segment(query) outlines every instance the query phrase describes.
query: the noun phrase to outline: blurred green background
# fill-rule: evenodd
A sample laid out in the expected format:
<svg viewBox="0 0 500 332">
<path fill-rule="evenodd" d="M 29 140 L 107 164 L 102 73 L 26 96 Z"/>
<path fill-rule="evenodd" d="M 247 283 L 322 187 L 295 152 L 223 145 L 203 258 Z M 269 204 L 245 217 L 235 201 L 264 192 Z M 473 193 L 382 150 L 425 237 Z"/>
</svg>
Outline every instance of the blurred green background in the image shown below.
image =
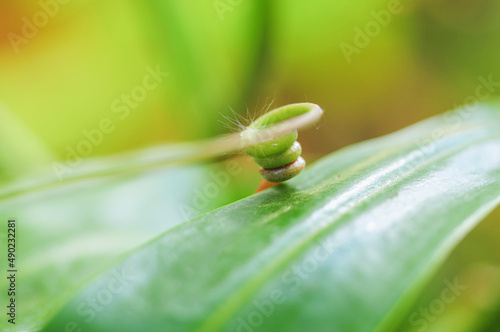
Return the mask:
<svg viewBox="0 0 500 332">
<path fill-rule="evenodd" d="M 85 133 L 100 128 L 103 119 L 109 119 L 114 130 L 103 134 L 99 144 L 93 144 L 85 157 L 97 157 L 159 144 L 207 138 L 238 129 L 223 117 L 236 118 L 231 109 L 245 118 L 274 106 L 305 101 L 319 104 L 326 112 L 318 130 L 309 130 L 299 134 L 306 161 L 311 162 L 343 146 L 388 133 L 470 101 L 481 81 L 479 76 L 500 83 L 500 2 L 491 0 L 353 1 L 203 0 L 182 1 L 166 0 L 159 1 L 71 0 L 63 3 L 47 1 L 1 1 L 0 6 L 0 177 L 3 183 L 27 177 L 35 171 L 51 169 L 53 160 L 62 160 L 86 138 Z M 480 263 L 491 282 L 491 293 L 499 289 L 499 263 L 497 239 L 500 231 L 498 211 L 467 239 L 440 273 L 435 288 L 421 298 L 423 303 L 439 292 L 439 283 Z M 256 167 L 247 157 L 240 162 L 247 176 L 234 177 L 223 195 L 211 208 L 236 200 L 252 193 L 259 179 Z M 499 313 L 497 302 L 479 308 L 464 300 L 445 312 L 460 313 L 462 309 Z M 151 70 L 165 73 L 154 88 L 143 90 L 145 79 L 151 84 Z M 345 44 L 358 50 L 346 57 Z M 136 95 L 128 107 L 123 95 Z M 500 93 L 494 85 L 490 98 Z M 215 170 L 224 167 L 218 164 L 209 167 Z M 194 180 L 184 186 L 197 186 Z M 481 277 L 479 272 L 469 278 Z"/>
<path fill-rule="evenodd" d="M 43 8 L 38 2 L 3 1 L 0 10 L 0 99 L 13 119 L 2 118 L 3 136 L 10 131 L 8 145 L 26 151 L 24 133 L 15 131 L 13 121 L 19 122 L 38 144 L 44 146 L 49 158 L 39 153 L 29 157 L 31 168 L 53 157 L 65 158 L 67 146 L 74 148 L 84 137 L 81 130 L 97 128 L 103 118 L 111 118 L 117 126 L 89 156 L 103 155 L 158 143 L 204 138 L 227 132 L 222 115 L 232 116 L 230 107 L 240 114 L 262 112 L 271 101 L 275 107 L 292 102 L 309 101 L 321 105 L 326 110 L 321 130 L 304 132 L 301 136 L 305 152 L 314 158 L 351 143 L 385 134 L 463 103 L 466 97 L 474 94 L 480 76 L 500 79 L 500 63 L 498 59 L 500 28 L 500 4 L 495 1 L 400 1 L 397 14 L 391 14 L 390 22 L 347 60 L 340 46 L 345 43 L 355 46 L 356 28 L 364 30 L 380 11 L 387 11 L 391 1 L 307 1 L 212 1 L 89 1 L 73 0 L 52 9 L 55 14 L 46 21 L 32 18 Z M 148 66 L 169 74 L 158 87 L 154 89 L 122 120 L 112 110 L 112 103 L 142 83 Z M 21 42 L 8 33 L 23 37 L 24 18 L 33 23 L 45 23 Z M 9 172 L 24 171 L 24 167 L 13 167 Z"/>
</svg>

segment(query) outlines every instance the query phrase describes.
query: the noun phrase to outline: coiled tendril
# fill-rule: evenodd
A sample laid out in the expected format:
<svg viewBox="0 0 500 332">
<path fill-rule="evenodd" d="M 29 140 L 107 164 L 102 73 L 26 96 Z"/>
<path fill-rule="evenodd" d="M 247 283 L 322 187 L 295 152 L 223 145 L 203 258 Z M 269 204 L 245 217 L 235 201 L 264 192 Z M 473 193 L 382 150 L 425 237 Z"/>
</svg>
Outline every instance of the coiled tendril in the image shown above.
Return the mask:
<svg viewBox="0 0 500 332">
<path fill-rule="evenodd" d="M 271 111 L 265 114 L 254 121 L 241 133 L 241 139 L 244 146 L 244 152 L 248 155 L 254 158 L 255 162 L 260 166 L 260 171 L 263 178 L 270 182 L 283 182 L 292 178 L 298 174 L 304 169 L 306 164 L 303 158 L 300 156 L 302 151 L 301 145 L 296 141 L 298 134 L 297 129 L 291 130 L 286 130 L 287 126 L 295 128 L 304 127 L 317 121 L 321 116 L 323 112 L 321 108 L 317 105 L 309 103 L 298 103 L 284 106 Z"/>
</svg>

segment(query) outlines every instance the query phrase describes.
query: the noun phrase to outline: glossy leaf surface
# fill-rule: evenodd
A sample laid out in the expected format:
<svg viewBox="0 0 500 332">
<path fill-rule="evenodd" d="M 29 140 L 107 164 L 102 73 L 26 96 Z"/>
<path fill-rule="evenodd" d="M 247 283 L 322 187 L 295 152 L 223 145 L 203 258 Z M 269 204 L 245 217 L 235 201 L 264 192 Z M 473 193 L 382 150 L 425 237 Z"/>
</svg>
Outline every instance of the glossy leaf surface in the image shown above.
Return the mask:
<svg viewBox="0 0 500 332">
<path fill-rule="evenodd" d="M 203 215 L 167 231 L 126 256 L 122 261 L 84 287 L 46 327 L 47 332 L 79 327 L 84 331 L 307 331 L 390 331 L 405 316 L 410 305 L 435 270 L 462 238 L 500 202 L 500 114 L 497 106 L 483 105 L 473 110 L 460 110 L 430 119 L 390 135 L 345 148 L 321 160 L 287 183 Z"/>
</svg>

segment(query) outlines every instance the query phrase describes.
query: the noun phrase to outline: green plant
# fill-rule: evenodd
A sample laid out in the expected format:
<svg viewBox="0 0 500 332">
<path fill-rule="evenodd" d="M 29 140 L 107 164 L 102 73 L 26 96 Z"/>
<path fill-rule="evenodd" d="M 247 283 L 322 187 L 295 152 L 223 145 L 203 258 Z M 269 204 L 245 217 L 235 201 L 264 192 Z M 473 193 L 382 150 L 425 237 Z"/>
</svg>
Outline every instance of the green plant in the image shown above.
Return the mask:
<svg viewBox="0 0 500 332">
<path fill-rule="evenodd" d="M 319 106 L 309 103 L 299 103 L 285 106 L 276 109 L 263 115 L 251 123 L 241 134 L 243 146 L 249 146 L 244 149 L 246 154 L 254 158 L 255 162 L 261 167 L 261 173 L 264 179 L 270 182 L 284 182 L 298 175 L 305 167 L 305 162 L 301 156 L 302 150 L 300 145 L 296 140 L 298 136 L 297 130 L 285 134 L 277 137 L 275 132 L 275 125 L 288 126 L 287 121 L 293 120 L 302 126 L 308 125 L 317 121 L 321 116 L 323 112 Z M 260 141 L 257 145 L 254 143 Z M 276 137 L 271 139 L 268 137 Z"/>
<path fill-rule="evenodd" d="M 298 176 L 284 184 L 184 222 L 172 222 L 166 206 L 165 192 L 146 192 L 138 182 L 168 183 L 167 189 L 179 197 L 180 184 L 194 176 L 187 167 L 171 168 L 157 173 L 148 170 L 159 162 L 145 152 L 133 166 L 141 171 L 121 178 L 108 178 L 95 189 L 90 170 L 75 183 L 54 185 L 41 195 L 27 189 L 4 195 L 0 205 L 2 216 L 11 211 L 21 211 L 24 240 L 19 255 L 24 271 L 18 278 L 23 290 L 18 328 L 33 329 L 42 328 L 46 331 L 82 330 L 99 331 L 371 331 L 393 331 L 407 315 L 412 303 L 438 267 L 466 234 L 500 202 L 500 114 L 497 105 L 481 105 L 473 112 L 462 110 L 435 117 L 393 134 L 347 147 L 318 161 Z M 110 218 L 99 209 L 93 209 L 118 187 L 135 189 L 120 198 L 132 219 L 129 223 Z M 134 210 L 134 201 L 151 204 L 162 219 L 146 218 L 140 206 Z M 189 159 L 173 147 L 161 153 L 185 160 Z M 109 170 L 109 160 L 103 160 L 99 169 Z M 36 219 L 38 209 L 43 208 L 45 220 Z M 38 290 L 39 297 L 29 296 L 29 290 Z M 75 219 L 67 221 L 73 205 Z M 203 175 L 203 167 L 194 172 Z M 146 202 L 139 199 L 148 194 Z"/>
</svg>

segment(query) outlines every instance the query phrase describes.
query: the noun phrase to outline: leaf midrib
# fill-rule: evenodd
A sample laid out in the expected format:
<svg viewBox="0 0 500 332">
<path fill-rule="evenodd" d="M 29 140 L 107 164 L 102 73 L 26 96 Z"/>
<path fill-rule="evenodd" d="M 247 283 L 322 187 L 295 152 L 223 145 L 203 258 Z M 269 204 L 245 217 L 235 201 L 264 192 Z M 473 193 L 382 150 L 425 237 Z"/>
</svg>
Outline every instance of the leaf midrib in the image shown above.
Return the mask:
<svg viewBox="0 0 500 332">
<path fill-rule="evenodd" d="M 229 317 L 240 309 L 245 302 L 265 281 L 270 279 L 282 266 L 288 265 L 291 260 L 305 251 L 309 246 L 312 243 L 340 225 L 342 218 L 352 212 L 354 208 L 376 197 L 387 188 L 391 187 L 403 182 L 411 174 L 417 171 L 431 163 L 447 158 L 466 148 L 474 145 L 480 142 L 486 141 L 496 137 L 500 137 L 500 134 L 496 134 L 489 133 L 490 135 L 470 141 L 465 144 L 458 142 L 456 146 L 440 152 L 434 156 L 418 163 L 417 165 L 395 179 L 384 184 L 370 194 L 359 200 L 354 204 L 350 205 L 349 209 L 340 214 L 321 227 L 311 233 L 302 240 L 291 244 L 289 250 L 285 251 L 278 257 L 274 257 L 272 261 L 264 267 L 248 281 L 245 285 L 240 288 L 227 300 L 220 305 L 205 321 L 201 326 L 198 331 L 217 331 L 227 323 Z M 387 173 L 397 173 L 400 166 Z M 357 195 L 349 200 L 346 203 L 357 199 Z M 324 207 L 333 200 L 327 202 L 322 204 Z M 459 128 L 462 130 L 454 132 L 463 133 L 463 128 Z"/>
</svg>

